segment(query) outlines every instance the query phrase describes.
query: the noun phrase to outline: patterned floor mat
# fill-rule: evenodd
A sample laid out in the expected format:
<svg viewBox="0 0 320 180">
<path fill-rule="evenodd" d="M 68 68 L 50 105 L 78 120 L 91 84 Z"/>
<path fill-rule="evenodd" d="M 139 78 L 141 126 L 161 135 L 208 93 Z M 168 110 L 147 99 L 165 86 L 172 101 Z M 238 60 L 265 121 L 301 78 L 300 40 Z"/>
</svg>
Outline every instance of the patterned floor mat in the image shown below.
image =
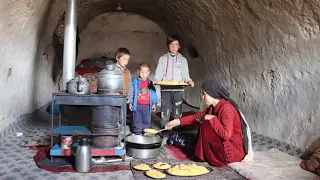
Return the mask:
<svg viewBox="0 0 320 180">
<path fill-rule="evenodd" d="M 20 132 L 27 135 L 39 128 L 42 129 L 49 129 L 50 125 L 51 115 L 43 111 L 41 112 L 37 112 L 29 116 L 21 116 L 21 119 L 17 120 L 20 122 L 11 125 L 3 132 L 0 133 L 1 138 L 0 145 L 0 179 L 3 180 L 102 180 L 134 180 L 132 172 L 127 170 L 111 172 L 86 173 L 68 172 L 63 172 L 55 173 L 38 168 L 35 163 L 33 158 L 37 151 L 32 150 L 28 147 L 23 147 L 19 145 L 26 137 L 22 136 L 17 136 L 16 132 Z"/>
<path fill-rule="evenodd" d="M 50 134 L 49 134 L 51 130 L 52 129 L 48 128 L 42 127 L 44 128 L 39 128 L 35 129 L 31 132 L 27 134 L 23 140 L 19 143 L 19 145 L 24 147 L 39 146 L 43 146 L 50 145 Z"/>
<path fill-rule="evenodd" d="M 17 119 L 17 123 L 12 124 L 4 130 L 0 132 L 0 180 L 18 180 L 22 179 L 39 180 L 87 180 L 85 179 L 96 180 L 100 179 L 109 180 L 133 180 L 134 177 L 131 171 L 122 171 L 103 173 L 92 173 L 88 174 L 84 173 L 69 173 L 65 172 L 61 173 L 54 173 L 38 168 L 33 159 L 33 157 L 37 151 L 32 150 L 28 147 L 23 147 L 25 146 L 37 144 L 41 143 L 45 144 L 49 142 L 43 141 L 43 139 L 47 139 L 47 135 L 43 132 L 49 132 L 51 124 L 51 115 L 45 112 L 46 106 L 35 113 L 21 116 Z M 302 154 L 301 150 L 293 146 L 259 134 L 253 133 L 252 134 L 253 147 L 255 152 L 262 151 L 267 151 L 273 148 L 275 148 L 285 153 L 298 157 Z M 165 151 L 167 149 L 162 149 L 162 152 L 157 159 L 174 159 L 171 154 Z M 30 137 L 21 136 L 17 136 L 17 132 L 20 132 L 28 136 L 30 133 Z M 39 130 L 41 138 L 31 138 L 39 136 L 34 134 Z M 191 111 L 190 108 L 184 111 Z"/>
</svg>

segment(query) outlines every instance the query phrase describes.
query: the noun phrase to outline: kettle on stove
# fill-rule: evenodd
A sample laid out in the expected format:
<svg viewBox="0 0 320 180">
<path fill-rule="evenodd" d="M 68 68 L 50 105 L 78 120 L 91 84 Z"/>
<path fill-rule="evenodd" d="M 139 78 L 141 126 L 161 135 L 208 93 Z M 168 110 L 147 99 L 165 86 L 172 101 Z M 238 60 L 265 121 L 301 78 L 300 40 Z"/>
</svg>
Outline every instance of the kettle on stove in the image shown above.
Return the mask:
<svg viewBox="0 0 320 180">
<path fill-rule="evenodd" d="M 97 94 L 101 94 L 116 95 L 123 94 L 124 85 L 123 87 L 124 78 L 122 70 L 115 65 L 112 61 L 108 61 L 107 60 L 105 69 L 101 70 L 98 74 Z"/>
<path fill-rule="evenodd" d="M 73 94 L 89 94 L 90 92 L 90 86 L 88 81 L 87 78 L 84 78 L 80 76 L 76 77 L 68 82 L 67 89 L 68 89 L 68 93 Z"/>
<path fill-rule="evenodd" d="M 84 172 L 82 173 L 88 172 L 91 170 L 92 166 L 92 159 L 91 148 L 89 144 L 89 141 L 87 137 L 82 137 L 76 150 L 75 157 L 75 170 L 78 172 Z"/>
</svg>

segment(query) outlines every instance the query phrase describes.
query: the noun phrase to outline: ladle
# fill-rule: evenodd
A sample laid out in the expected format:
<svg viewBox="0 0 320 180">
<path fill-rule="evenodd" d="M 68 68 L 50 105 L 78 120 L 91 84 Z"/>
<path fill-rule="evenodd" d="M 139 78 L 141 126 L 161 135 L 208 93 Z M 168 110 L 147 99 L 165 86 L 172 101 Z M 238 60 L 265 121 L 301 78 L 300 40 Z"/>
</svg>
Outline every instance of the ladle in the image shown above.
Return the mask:
<svg viewBox="0 0 320 180">
<path fill-rule="evenodd" d="M 160 132 L 167 130 L 168 129 L 163 128 L 165 129 L 158 130 L 158 131 L 154 133 L 150 132 L 147 132 L 143 135 L 149 135 L 147 134 L 151 135 L 155 135 L 159 133 Z M 175 126 L 174 125 L 174 127 L 175 127 Z"/>
</svg>

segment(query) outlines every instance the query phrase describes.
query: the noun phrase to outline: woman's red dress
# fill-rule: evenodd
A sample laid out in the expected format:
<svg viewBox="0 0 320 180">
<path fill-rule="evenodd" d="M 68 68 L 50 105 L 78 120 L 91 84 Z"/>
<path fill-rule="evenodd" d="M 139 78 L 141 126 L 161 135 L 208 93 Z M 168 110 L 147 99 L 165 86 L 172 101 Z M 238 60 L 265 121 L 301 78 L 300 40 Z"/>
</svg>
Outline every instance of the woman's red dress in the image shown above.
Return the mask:
<svg viewBox="0 0 320 180">
<path fill-rule="evenodd" d="M 238 112 L 231 103 L 223 99 L 221 99 L 214 109 L 214 112 L 212 112 L 213 107 L 211 106 L 202 112 L 198 113 L 198 114 L 182 117 L 180 119 L 181 126 L 189 125 L 192 124 L 197 123 L 196 118 L 203 117 L 207 114 L 211 114 L 215 116 L 210 120 L 203 120 L 199 130 L 199 134 L 195 150 L 195 155 L 202 160 L 207 162 L 212 165 L 218 167 L 224 167 L 228 165 L 228 163 L 235 162 L 240 162 L 243 158 L 245 154 L 244 153 L 240 117 Z"/>
</svg>

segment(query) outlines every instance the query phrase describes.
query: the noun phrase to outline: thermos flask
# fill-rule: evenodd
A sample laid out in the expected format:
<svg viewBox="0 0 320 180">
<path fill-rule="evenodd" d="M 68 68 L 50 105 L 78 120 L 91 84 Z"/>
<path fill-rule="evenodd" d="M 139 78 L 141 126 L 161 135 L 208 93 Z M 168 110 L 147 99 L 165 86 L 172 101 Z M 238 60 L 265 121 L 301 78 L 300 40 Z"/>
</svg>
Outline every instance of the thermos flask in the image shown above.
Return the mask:
<svg viewBox="0 0 320 180">
<path fill-rule="evenodd" d="M 91 170 L 92 166 L 92 159 L 91 148 L 89 144 L 89 141 L 87 137 L 82 137 L 80 140 L 79 144 L 76 150 L 75 157 L 75 168 L 77 172 L 84 172 L 82 173 L 88 172 Z"/>
</svg>

